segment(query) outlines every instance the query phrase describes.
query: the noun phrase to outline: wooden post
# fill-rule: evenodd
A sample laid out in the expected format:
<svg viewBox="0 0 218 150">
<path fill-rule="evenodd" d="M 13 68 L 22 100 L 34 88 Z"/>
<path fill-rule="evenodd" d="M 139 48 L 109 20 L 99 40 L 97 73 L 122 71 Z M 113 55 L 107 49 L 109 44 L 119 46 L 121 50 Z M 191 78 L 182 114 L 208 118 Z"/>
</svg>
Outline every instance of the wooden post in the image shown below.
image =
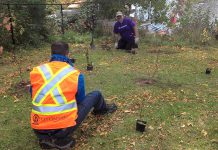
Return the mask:
<svg viewBox="0 0 218 150">
<path fill-rule="evenodd" d="M 10 24 L 10 30 L 11 34 L 12 44 L 15 45 L 14 31 L 13 24 L 13 20 L 11 15 L 10 4 L 7 4 L 8 8 L 9 16 L 10 20 L 9 18 Z"/>
<path fill-rule="evenodd" d="M 60 7 L 61 5 L 61 24 L 62 22 L 61 26 L 62 34 L 66 33 L 64 32 L 64 28 L 63 17 L 63 5 L 61 3 Z"/>
</svg>

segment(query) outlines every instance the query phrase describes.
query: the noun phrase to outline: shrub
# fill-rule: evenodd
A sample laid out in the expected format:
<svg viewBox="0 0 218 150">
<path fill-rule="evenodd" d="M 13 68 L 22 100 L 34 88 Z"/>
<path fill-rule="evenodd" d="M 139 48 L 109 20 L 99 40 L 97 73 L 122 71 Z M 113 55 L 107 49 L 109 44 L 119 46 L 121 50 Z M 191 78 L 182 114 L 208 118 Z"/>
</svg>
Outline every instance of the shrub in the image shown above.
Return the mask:
<svg viewBox="0 0 218 150">
<path fill-rule="evenodd" d="M 90 34 L 86 33 L 80 34 L 80 33 L 68 30 L 68 31 L 64 33 L 66 34 L 59 36 L 61 35 L 53 35 L 49 36 L 49 42 L 60 41 L 64 41 L 68 43 L 72 43 L 73 45 L 73 43 L 80 44 L 88 42 L 90 42 L 91 38 Z"/>
<path fill-rule="evenodd" d="M 175 34 L 178 36 L 183 40 L 189 40 L 190 43 L 195 44 L 208 44 L 209 42 L 212 38 L 211 38 L 213 30 L 213 24 L 214 23 L 210 22 L 209 10 L 205 11 L 201 8 L 200 7 L 198 8 L 193 9 L 192 5 L 190 4 L 188 4 L 185 10 L 183 15 L 180 20 L 180 26 L 177 30 Z"/>
<path fill-rule="evenodd" d="M 14 35 L 16 42 L 16 44 L 20 45 L 23 44 L 28 44 L 36 46 L 42 41 L 46 40 L 47 36 L 48 38 L 49 30 L 50 26 L 46 26 L 46 6 L 44 5 L 10 5 L 11 15 L 13 20 L 14 30 Z M 7 33 L 5 29 L 1 27 L 0 34 L 4 36 L 1 36 L 1 40 L 7 39 L 7 41 L 7 42 L 3 42 L 3 46 L 8 47 L 12 43 L 8 42 L 11 38 L 9 33 Z M 16 4 L 25 3 L 32 3 L 30 4 L 39 3 L 44 3 L 47 1 L 45 0 L 12 0 L 14 1 L 10 3 L 18 3 Z M 7 7 L 7 5 L 1 5 L 1 10 L 0 15 L 1 13 L 1 18 L 4 17 L 9 17 L 9 13 Z M 1 1 L 4 2 L 8 2 L 5 0 Z"/>
</svg>

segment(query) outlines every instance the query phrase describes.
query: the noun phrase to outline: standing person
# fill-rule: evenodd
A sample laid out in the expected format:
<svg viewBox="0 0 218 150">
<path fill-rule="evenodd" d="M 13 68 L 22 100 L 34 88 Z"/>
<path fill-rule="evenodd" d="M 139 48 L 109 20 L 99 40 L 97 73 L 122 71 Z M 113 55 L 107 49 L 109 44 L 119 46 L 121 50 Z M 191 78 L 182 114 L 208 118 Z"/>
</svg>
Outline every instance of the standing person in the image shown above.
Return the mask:
<svg viewBox="0 0 218 150">
<path fill-rule="evenodd" d="M 128 52 L 132 52 L 134 55 L 135 51 L 133 48 L 138 48 L 138 46 L 137 44 L 139 40 L 139 38 L 136 24 L 129 18 L 123 16 L 122 12 L 118 11 L 116 14 L 116 17 L 117 21 L 114 26 L 114 31 L 116 40 L 115 44 L 115 48 L 120 49 L 124 49 Z M 120 36 L 120 40 L 119 38 Z"/>
<path fill-rule="evenodd" d="M 85 118 L 92 108 L 94 107 L 93 111 L 93 115 L 102 115 L 114 112 L 117 108 L 115 104 L 106 104 L 106 103 L 101 93 L 97 91 L 92 92 L 85 96 L 85 89 L 84 76 L 74 66 L 70 59 L 67 57 L 69 52 L 69 47 L 67 43 L 61 42 L 56 42 L 51 45 L 51 57 L 50 62 L 44 64 L 36 67 L 32 70 L 30 74 L 31 88 L 30 90 L 32 98 L 32 102 L 33 106 L 31 114 L 31 126 L 39 140 L 40 147 L 43 149 L 49 149 L 53 148 L 62 149 L 68 149 L 75 145 L 75 141 L 72 137 L 72 134 Z"/>
</svg>

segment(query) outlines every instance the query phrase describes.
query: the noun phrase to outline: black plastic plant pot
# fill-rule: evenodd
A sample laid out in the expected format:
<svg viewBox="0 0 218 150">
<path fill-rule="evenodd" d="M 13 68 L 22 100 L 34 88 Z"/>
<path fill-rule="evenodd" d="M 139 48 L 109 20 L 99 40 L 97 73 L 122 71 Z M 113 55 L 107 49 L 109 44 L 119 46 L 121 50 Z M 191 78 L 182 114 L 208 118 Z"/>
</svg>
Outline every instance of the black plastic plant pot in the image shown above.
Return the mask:
<svg viewBox="0 0 218 150">
<path fill-rule="evenodd" d="M 77 62 L 76 61 L 76 59 L 72 58 L 69 60 L 73 63 Z"/>
<path fill-rule="evenodd" d="M 92 71 L 93 69 L 93 65 L 92 64 L 88 64 L 87 67 L 87 71 Z"/>
<path fill-rule="evenodd" d="M 209 68 L 206 68 L 205 74 L 206 73 L 207 74 L 211 74 L 211 70 L 213 69 Z"/>
<path fill-rule="evenodd" d="M 138 120 L 136 122 L 136 131 L 142 132 L 142 134 L 145 130 L 147 122 L 146 121 Z"/>
</svg>

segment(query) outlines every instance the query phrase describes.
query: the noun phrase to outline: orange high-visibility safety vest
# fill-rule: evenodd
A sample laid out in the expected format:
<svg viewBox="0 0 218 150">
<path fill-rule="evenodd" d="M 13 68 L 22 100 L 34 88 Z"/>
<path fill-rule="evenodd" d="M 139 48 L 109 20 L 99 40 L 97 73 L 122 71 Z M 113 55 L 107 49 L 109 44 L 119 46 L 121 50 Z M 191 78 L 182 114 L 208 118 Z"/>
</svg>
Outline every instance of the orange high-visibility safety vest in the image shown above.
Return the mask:
<svg viewBox="0 0 218 150">
<path fill-rule="evenodd" d="M 30 74 L 30 78 L 32 89 L 32 100 L 33 108 L 31 114 L 31 128 L 40 130 L 51 129 L 58 129 L 70 127 L 76 125 L 75 121 L 77 117 L 77 105 L 76 101 L 75 96 L 77 92 L 78 83 L 78 79 L 80 72 L 65 62 L 53 61 L 34 68 L 33 69 Z"/>
</svg>

